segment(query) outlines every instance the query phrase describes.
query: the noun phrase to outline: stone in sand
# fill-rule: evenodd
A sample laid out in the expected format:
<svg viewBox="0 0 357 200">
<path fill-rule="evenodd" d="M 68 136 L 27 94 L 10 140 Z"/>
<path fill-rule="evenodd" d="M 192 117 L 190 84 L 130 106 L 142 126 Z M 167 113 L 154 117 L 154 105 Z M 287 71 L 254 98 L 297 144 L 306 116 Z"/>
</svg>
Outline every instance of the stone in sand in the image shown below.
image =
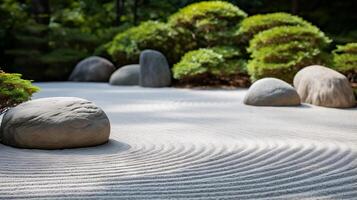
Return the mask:
<svg viewBox="0 0 357 200">
<path fill-rule="evenodd" d="M 113 64 L 109 61 L 107 59 L 96 56 L 91 56 L 81 61 L 76 65 L 69 78 L 69 81 L 88 82 L 107 82 L 109 79 L 111 75 L 115 70 L 115 68 Z"/>
<path fill-rule="evenodd" d="M 132 64 L 134 65 L 130 65 L 124 66 L 114 72 L 111 76 L 109 82 L 112 85 L 139 85 L 140 69 L 140 65 L 136 64 Z"/>
<path fill-rule="evenodd" d="M 161 53 L 157 51 L 153 50 L 146 50 L 141 53 L 140 58 L 141 73 L 140 74 L 140 85 L 144 87 L 165 87 L 170 85 L 171 83 L 171 74 L 168 62 L 164 55 Z"/>
<path fill-rule="evenodd" d="M 351 86 L 349 82 L 345 76 L 329 68 L 317 65 L 313 65 L 304 68 L 298 72 L 294 78 L 294 85 L 303 102 L 319 106 L 339 108 L 346 108 L 355 106 L 355 98 Z"/>
<path fill-rule="evenodd" d="M 1 124 L 0 133 L 0 138 L 2 143 L 11 146 L 23 148 L 52 149 L 57 149 L 81 147 L 85 147 L 99 145 L 107 142 L 110 134 L 110 122 L 104 111 L 91 102 L 83 99 L 72 97 L 57 97 L 53 98 L 45 98 L 29 101 L 21 104 L 9 110 L 4 116 Z"/>
<path fill-rule="evenodd" d="M 281 80 L 274 78 L 264 78 L 255 82 L 249 89 L 244 99 L 244 103 L 248 105 L 261 106 L 295 106 L 300 104 L 300 100 L 299 96 L 296 91 L 292 86 L 285 82 Z"/>
</svg>

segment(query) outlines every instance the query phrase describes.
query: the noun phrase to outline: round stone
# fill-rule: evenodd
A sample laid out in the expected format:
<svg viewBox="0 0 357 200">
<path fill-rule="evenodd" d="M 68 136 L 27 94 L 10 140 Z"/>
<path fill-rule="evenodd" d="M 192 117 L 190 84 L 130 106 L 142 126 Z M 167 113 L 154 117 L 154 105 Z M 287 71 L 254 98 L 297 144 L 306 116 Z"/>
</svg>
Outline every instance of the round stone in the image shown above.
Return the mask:
<svg viewBox="0 0 357 200">
<path fill-rule="evenodd" d="M 79 62 L 75 67 L 69 78 L 69 81 L 88 82 L 107 82 L 109 79 L 111 75 L 115 70 L 115 68 L 113 64 L 109 61 L 107 59 L 96 56 L 91 56 Z"/>
<path fill-rule="evenodd" d="M 253 83 L 253 84 L 249 89 L 244 99 L 244 103 L 248 105 L 261 106 L 293 106 L 300 105 L 300 98 L 296 91 L 292 86 L 285 82 L 279 79 L 273 78 L 263 78 Z"/>
<path fill-rule="evenodd" d="M 294 85 L 303 102 L 319 106 L 339 108 L 347 108 L 355 106 L 355 98 L 350 84 L 347 78 L 343 75 L 329 68 L 317 65 L 313 65 L 304 68 L 297 73 L 294 78 Z"/>
<path fill-rule="evenodd" d="M 115 71 L 111 76 L 109 82 L 112 85 L 139 85 L 140 69 L 140 65 L 136 64 L 132 64 L 134 65 L 130 65 L 124 66 Z"/>
<path fill-rule="evenodd" d="M 45 98 L 29 101 L 21 104 L 9 110 L 3 117 L 0 130 L 0 139 L 3 144 L 23 148 L 52 149 L 57 149 L 83 147 L 99 145 L 107 142 L 110 134 L 110 122 L 104 111 L 88 100 L 72 97 L 57 97 L 53 98 Z"/>
</svg>

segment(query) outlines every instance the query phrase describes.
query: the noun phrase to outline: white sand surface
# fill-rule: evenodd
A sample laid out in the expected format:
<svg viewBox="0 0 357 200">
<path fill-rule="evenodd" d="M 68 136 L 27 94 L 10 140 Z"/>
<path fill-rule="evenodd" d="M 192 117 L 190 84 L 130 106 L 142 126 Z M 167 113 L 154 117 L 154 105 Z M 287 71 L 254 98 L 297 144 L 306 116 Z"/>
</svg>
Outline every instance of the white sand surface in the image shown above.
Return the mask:
<svg viewBox="0 0 357 200">
<path fill-rule="evenodd" d="M 61 96 L 74 96 L 91 100 L 104 109 L 111 121 L 112 129 L 109 143 L 98 147 L 66 150 L 38 150 L 18 149 L 0 145 L 0 199 L 19 199 L 23 198 L 44 199 L 226 199 L 357 199 L 357 109 L 332 109 L 305 105 L 298 107 L 255 107 L 243 105 L 242 100 L 247 90 L 195 90 L 168 88 L 154 89 L 135 87 L 118 87 L 95 83 L 37 83 L 42 89 L 34 98 Z"/>
</svg>

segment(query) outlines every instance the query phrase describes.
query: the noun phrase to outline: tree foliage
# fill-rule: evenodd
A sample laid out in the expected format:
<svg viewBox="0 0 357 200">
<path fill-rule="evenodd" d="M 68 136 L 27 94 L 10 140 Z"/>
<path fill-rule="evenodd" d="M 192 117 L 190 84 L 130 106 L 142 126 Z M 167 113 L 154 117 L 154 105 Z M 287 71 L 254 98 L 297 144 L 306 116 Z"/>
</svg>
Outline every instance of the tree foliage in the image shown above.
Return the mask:
<svg viewBox="0 0 357 200">
<path fill-rule="evenodd" d="M 333 59 L 334 63 L 333 68 L 338 71 L 344 74 L 348 77 L 351 82 L 356 83 L 357 83 L 357 43 L 349 43 L 345 45 L 338 45 L 336 49 L 333 52 Z M 356 89 L 355 92 L 357 91 Z"/>
<path fill-rule="evenodd" d="M 241 59 L 240 49 L 236 47 L 230 46 L 218 46 L 220 47 L 203 48 L 196 50 L 191 51 L 187 53 L 182 57 L 181 61 L 174 65 L 173 70 L 172 68 L 174 78 L 179 80 L 179 82 L 183 83 L 187 83 L 197 85 L 209 85 L 216 84 L 229 85 L 244 86 L 249 83 L 246 81 L 241 79 L 246 73 L 245 65 L 246 66 L 245 60 Z"/>
<path fill-rule="evenodd" d="M 21 79 L 21 75 L 19 74 L 12 74 L 6 73 L 0 70 L 0 115 L 4 113 L 6 110 L 19 104 L 30 99 L 33 93 L 37 92 L 40 89 L 36 87 L 31 85 L 31 81 Z"/>
<path fill-rule="evenodd" d="M 288 82 L 292 82 L 294 75 L 303 67 L 314 64 L 324 64 L 328 63 L 328 57 L 323 50 L 326 46 L 330 44 L 331 40 L 327 37 L 317 27 L 311 26 L 306 27 L 298 26 L 280 26 L 282 27 L 277 27 L 261 32 L 255 36 L 250 42 L 248 50 L 251 54 L 251 59 L 248 64 L 247 68 L 252 80 L 255 80 L 266 77 L 275 77 L 284 80 Z"/>
<path fill-rule="evenodd" d="M 82 0 L 78 1 L 72 0 L 55 1 L 49 0 L 2 0 L 0 4 L 0 63 L 6 71 L 22 73 L 24 78 L 44 81 L 57 80 L 66 80 L 70 72 L 78 61 L 85 57 L 95 54 L 115 59 L 119 66 L 128 62 L 137 62 L 138 52 L 145 48 L 152 48 L 162 51 L 169 59 L 172 64 L 176 63 L 187 51 L 218 46 L 229 46 L 242 47 L 240 51 L 245 59 L 249 59 L 244 48 L 256 34 L 272 28 L 282 26 L 294 26 L 312 27 L 310 23 L 301 18 L 305 19 L 324 30 L 328 36 L 334 38 L 334 45 L 357 42 L 357 30 L 355 24 L 357 19 L 356 10 L 356 2 L 351 0 L 342 1 L 302 0 L 287 1 L 283 0 L 270 1 L 256 0 L 207 1 L 197 0 L 172 0 L 168 1 L 160 0 Z M 170 34 L 155 35 L 153 40 L 144 35 L 151 30 L 155 34 L 153 29 L 146 31 L 138 27 L 137 32 L 143 31 L 143 34 L 135 33 L 136 37 L 127 35 L 133 31 L 125 31 L 130 28 L 149 20 L 165 23 Z M 298 48 L 295 44 L 289 47 L 280 46 L 276 49 L 271 46 L 254 54 L 261 55 L 269 50 L 282 52 L 287 48 Z M 116 36 L 122 34 L 123 41 L 116 39 L 117 48 L 108 44 Z M 131 38 L 134 42 L 127 46 L 123 47 L 127 38 Z M 159 47 L 153 42 L 156 38 L 159 42 L 168 41 Z M 312 55 L 318 51 L 309 49 L 305 53 Z M 309 48 L 307 43 L 301 42 L 301 48 Z M 286 13 L 281 12 L 288 12 L 299 15 L 299 17 Z M 270 14 L 260 14 L 258 13 L 280 12 Z M 161 34 L 162 27 L 156 26 Z M 247 13 L 252 16 L 245 19 Z M 344 56 L 352 56 L 336 52 Z M 238 43 L 241 38 L 244 43 Z M 296 56 L 303 53 L 299 51 Z"/>
<path fill-rule="evenodd" d="M 165 23 L 154 21 L 148 21 L 138 25 L 140 26 L 133 27 L 123 32 L 118 34 L 107 46 L 108 52 L 112 57 L 113 60 L 120 66 L 127 64 L 134 63 L 138 63 L 139 57 L 141 51 L 147 49 L 152 49 L 157 50 L 165 54 L 168 59 L 170 63 L 174 63 L 178 61 L 185 52 L 195 47 L 196 44 L 191 35 L 187 32 L 178 32 L 172 27 Z"/>
<path fill-rule="evenodd" d="M 169 18 L 169 24 L 173 27 L 177 28 L 178 30 L 183 29 L 191 32 L 197 42 L 199 47 L 205 47 L 218 45 L 223 44 L 229 44 L 235 41 L 234 39 L 236 30 L 239 26 L 239 22 L 248 15 L 243 11 L 237 7 L 229 3 L 221 1 L 202 1 L 204 2 L 195 3 L 185 7 L 174 14 Z"/>
<path fill-rule="evenodd" d="M 355 73 L 357 73 L 357 43 L 349 43 L 345 45 L 338 45 L 336 50 L 333 51 L 334 59 L 334 65 L 335 69 L 341 72 L 346 73 L 352 71 Z"/>
<path fill-rule="evenodd" d="M 278 12 L 280 13 L 262 14 L 254 15 L 247 18 L 242 21 L 239 28 L 238 32 L 241 42 L 246 43 L 250 41 L 254 36 L 260 32 L 276 27 L 281 26 L 305 26 L 303 27 L 313 26 L 308 22 L 297 16 L 296 16 L 286 13 Z"/>
</svg>

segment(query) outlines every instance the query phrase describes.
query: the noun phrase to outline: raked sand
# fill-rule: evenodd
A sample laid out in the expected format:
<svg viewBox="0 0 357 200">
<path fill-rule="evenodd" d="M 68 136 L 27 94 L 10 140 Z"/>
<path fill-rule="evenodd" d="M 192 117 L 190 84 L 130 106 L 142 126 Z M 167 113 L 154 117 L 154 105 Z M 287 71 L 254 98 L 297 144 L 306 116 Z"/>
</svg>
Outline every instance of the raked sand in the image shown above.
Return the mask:
<svg viewBox="0 0 357 200">
<path fill-rule="evenodd" d="M 298 107 L 254 107 L 241 104 L 247 90 L 198 90 L 167 88 L 155 89 L 135 87 L 114 87 L 106 84 L 88 83 L 40 83 L 41 91 L 35 97 L 74 96 L 91 100 L 104 109 L 110 119 L 112 128 L 109 143 L 98 147 L 66 150 L 34 150 L 18 149 L 0 145 L 0 199 L 18 199 L 25 198 L 42 199 L 216 199 L 357 199 L 357 109 L 332 109 L 305 105 Z"/>
</svg>

